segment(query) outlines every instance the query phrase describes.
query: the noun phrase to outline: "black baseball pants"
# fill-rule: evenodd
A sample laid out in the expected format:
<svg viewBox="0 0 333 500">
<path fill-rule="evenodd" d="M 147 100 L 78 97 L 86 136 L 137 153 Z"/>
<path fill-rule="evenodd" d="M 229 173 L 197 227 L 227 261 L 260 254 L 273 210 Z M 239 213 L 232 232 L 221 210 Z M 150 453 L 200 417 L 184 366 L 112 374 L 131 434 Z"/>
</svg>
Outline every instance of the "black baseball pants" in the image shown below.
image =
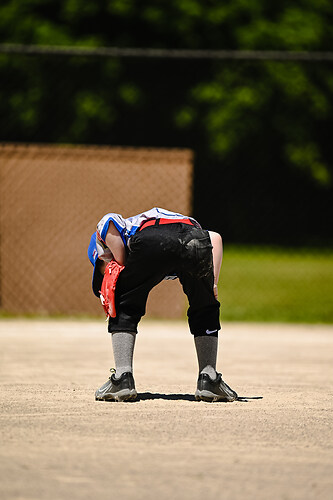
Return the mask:
<svg viewBox="0 0 333 500">
<path fill-rule="evenodd" d="M 189 307 L 187 312 L 190 331 L 195 337 L 204 335 L 217 336 L 220 327 L 219 312 L 220 303 L 215 299 L 213 291 L 214 280 L 212 252 L 212 246 L 208 231 L 183 223 L 173 223 L 156 226 L 150 226 L 138 231 L 130 240 L 130 248 L 125 267 L 118 279 L 116 291 L 116 318 L 109 318 L 109 325 L 108 329 L 110 333 L 120 331 L 137 332 L 137 326 L 141 318 L 145 314 L 148 295 L 152 288 L 162 281 L 166 276 L 174 274 L 178 277 L 189 302 Z"/>
</svg>

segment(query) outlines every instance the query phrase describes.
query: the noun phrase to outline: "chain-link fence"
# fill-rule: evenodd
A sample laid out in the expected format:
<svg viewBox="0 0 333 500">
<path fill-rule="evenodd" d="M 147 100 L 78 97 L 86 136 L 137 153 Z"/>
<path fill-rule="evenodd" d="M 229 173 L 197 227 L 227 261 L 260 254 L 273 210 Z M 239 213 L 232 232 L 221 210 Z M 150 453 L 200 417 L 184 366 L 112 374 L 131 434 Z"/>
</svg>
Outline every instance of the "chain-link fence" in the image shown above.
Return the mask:
<svg viewBox="0 0 333 500">
<path fill-rule="evenodd" d="M 333 226 L 331 222 L 333 214 L 333 144 L 331 140 L 333 95 L 331 76 L 332 53 L 213 52 L 158 52 L 19 46 L 0 52 L 0 140 L 6 143 L 46 143 L 54 146 L 1 146 L 1 306 L 3 311 L 94 313 L 100 310 L 90 293 L 90 268 L 85 254 L 87 234 L 92 232 L 97 221 L 105 212 L 116 211 L 128 216 L 156 205 L 192 214 L 206 228 L 220 232 L 224 239 L 224 257 L 220 284 L 223 318 L 234 320 L 256 320 L 333 322 Z M 161 284 L 151 296 L 149 307 L 151 313 L 179 317 L 186 308 L 177 283 Z M 121 147 L 58 147 L 62 144 L 113 144 Z M 170 300 L 160 297 L 163 287 L 168 289 Z M 33 263 L 25 278 L 19 270 Z M 188 151 L 175 151 L 171 148 L 184 148 Z M 46 306 L 44 296 L 52 299 Z"/>
<path fill-rule="evenodd" d="M 1 196 L 0 217 L 1 238 L 0 245 L 0 294 L 2 311 L 14 313 L 81 314 L 91 315 L 101 314 L 102 308 L 91 290 L 92 267 L 87 257 L 87 250 L 91 235 L 95 230 L 97 221 L 106 213 L 116 211 L 126 217 L 139 213 L 155 206 L 160 206 L 186 214 L 191 213 L 192 171 L 192 153 L 187 150 L 172 150 L 25 145 L 8 145 L 0 145 L 0 192 Z M 152 291 L 148 304 L 148 310 L 151 315 L 176 318 L 184 313 L 185 303 L 184 296 L 179 283 L 175 281 L 161 284 Z"/>
</svg>

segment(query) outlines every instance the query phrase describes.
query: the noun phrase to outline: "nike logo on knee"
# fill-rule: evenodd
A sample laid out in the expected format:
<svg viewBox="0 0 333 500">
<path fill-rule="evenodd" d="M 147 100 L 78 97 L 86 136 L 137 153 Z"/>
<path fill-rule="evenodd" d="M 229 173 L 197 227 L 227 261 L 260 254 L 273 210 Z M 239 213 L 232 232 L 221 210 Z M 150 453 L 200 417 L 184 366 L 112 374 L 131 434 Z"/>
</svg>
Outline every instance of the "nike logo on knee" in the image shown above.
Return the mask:
<svg viewBox="0 0 333 500">
<path fill-rule="evenodd" d="M 207 329 L 206 332 L 207 335 L 209 335 L 213 333 L 216 333 L 217 331 L 217 329 L 213 330 L 211 330 Z"/>
</svg>

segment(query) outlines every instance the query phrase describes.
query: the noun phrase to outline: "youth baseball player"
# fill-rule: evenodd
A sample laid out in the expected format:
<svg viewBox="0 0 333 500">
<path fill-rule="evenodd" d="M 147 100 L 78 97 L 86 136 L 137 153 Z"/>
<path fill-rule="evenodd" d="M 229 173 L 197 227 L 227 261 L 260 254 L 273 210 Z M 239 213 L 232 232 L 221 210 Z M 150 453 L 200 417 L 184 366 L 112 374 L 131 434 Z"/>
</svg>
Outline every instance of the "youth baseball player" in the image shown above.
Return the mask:
<svg viewBox="0 0 333 500">
<path fill-rule="evenodd" d="M 101 299 L 109 318 L 108 330 L 111 334 L 115 365 L 115 372 L 95 393 L 95 400 L 108 400 L 123 401 L 135 399 L 137 395 L 133 374 L 133 356 L 138 324 L 145 312 L 148 295 L 152 288 L 164 279 L 178 278 L 189 301 L 188 316 L 189 328 L 194 338 L 199 368 L 199 373 L 195 395 L 197 400 L 211 401 L 235 401 L 238 395 L 222 380 L 221 374 L 216 372 L 220 304 L 217 298 L 217 286 L 222 259 L 222 240 L 220 234 L 202 229 L 199 223 L 191 217 L 156 207 L 148 211 L 126 219 L 115 213 L 108 213 L 97 223 L 97 230 L 91 237 L 88 252 L 89 259 L 94 267 L 92 285 L 94 294 Z"/>
</svg>

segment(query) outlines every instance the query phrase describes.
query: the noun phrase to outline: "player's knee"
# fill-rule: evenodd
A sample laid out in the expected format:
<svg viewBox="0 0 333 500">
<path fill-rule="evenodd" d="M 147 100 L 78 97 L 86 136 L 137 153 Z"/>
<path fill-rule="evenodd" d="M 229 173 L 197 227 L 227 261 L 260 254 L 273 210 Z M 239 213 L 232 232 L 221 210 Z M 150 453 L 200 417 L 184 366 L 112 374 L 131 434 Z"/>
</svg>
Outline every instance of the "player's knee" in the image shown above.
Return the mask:
<svg viewBox="0 0 333 500">
<path fill-rule="evenodd" d="M 120 311 L 115 318 L 109 318 L 108 328 L 108 332 L 111 333 L 120 332 L 124 332 L 137 333 L 137 327 L 139 322 L 141 318 L 133 315 L 129 315 L 121 311 Z"/>
<path fill-rule="evenodd" d="M 203 308 L 199 308 L 193 311 L 189 310 L 188 314 L 188 318 L 189 326 L 191 332 L 195 337 L 209 335 L 213 336 L 217 336 L 219 331 L 221 327 L 220 322 L 220 305 L 218 301 L 215 301 L 215 303 L 210 305 Z"/>
</svg>

